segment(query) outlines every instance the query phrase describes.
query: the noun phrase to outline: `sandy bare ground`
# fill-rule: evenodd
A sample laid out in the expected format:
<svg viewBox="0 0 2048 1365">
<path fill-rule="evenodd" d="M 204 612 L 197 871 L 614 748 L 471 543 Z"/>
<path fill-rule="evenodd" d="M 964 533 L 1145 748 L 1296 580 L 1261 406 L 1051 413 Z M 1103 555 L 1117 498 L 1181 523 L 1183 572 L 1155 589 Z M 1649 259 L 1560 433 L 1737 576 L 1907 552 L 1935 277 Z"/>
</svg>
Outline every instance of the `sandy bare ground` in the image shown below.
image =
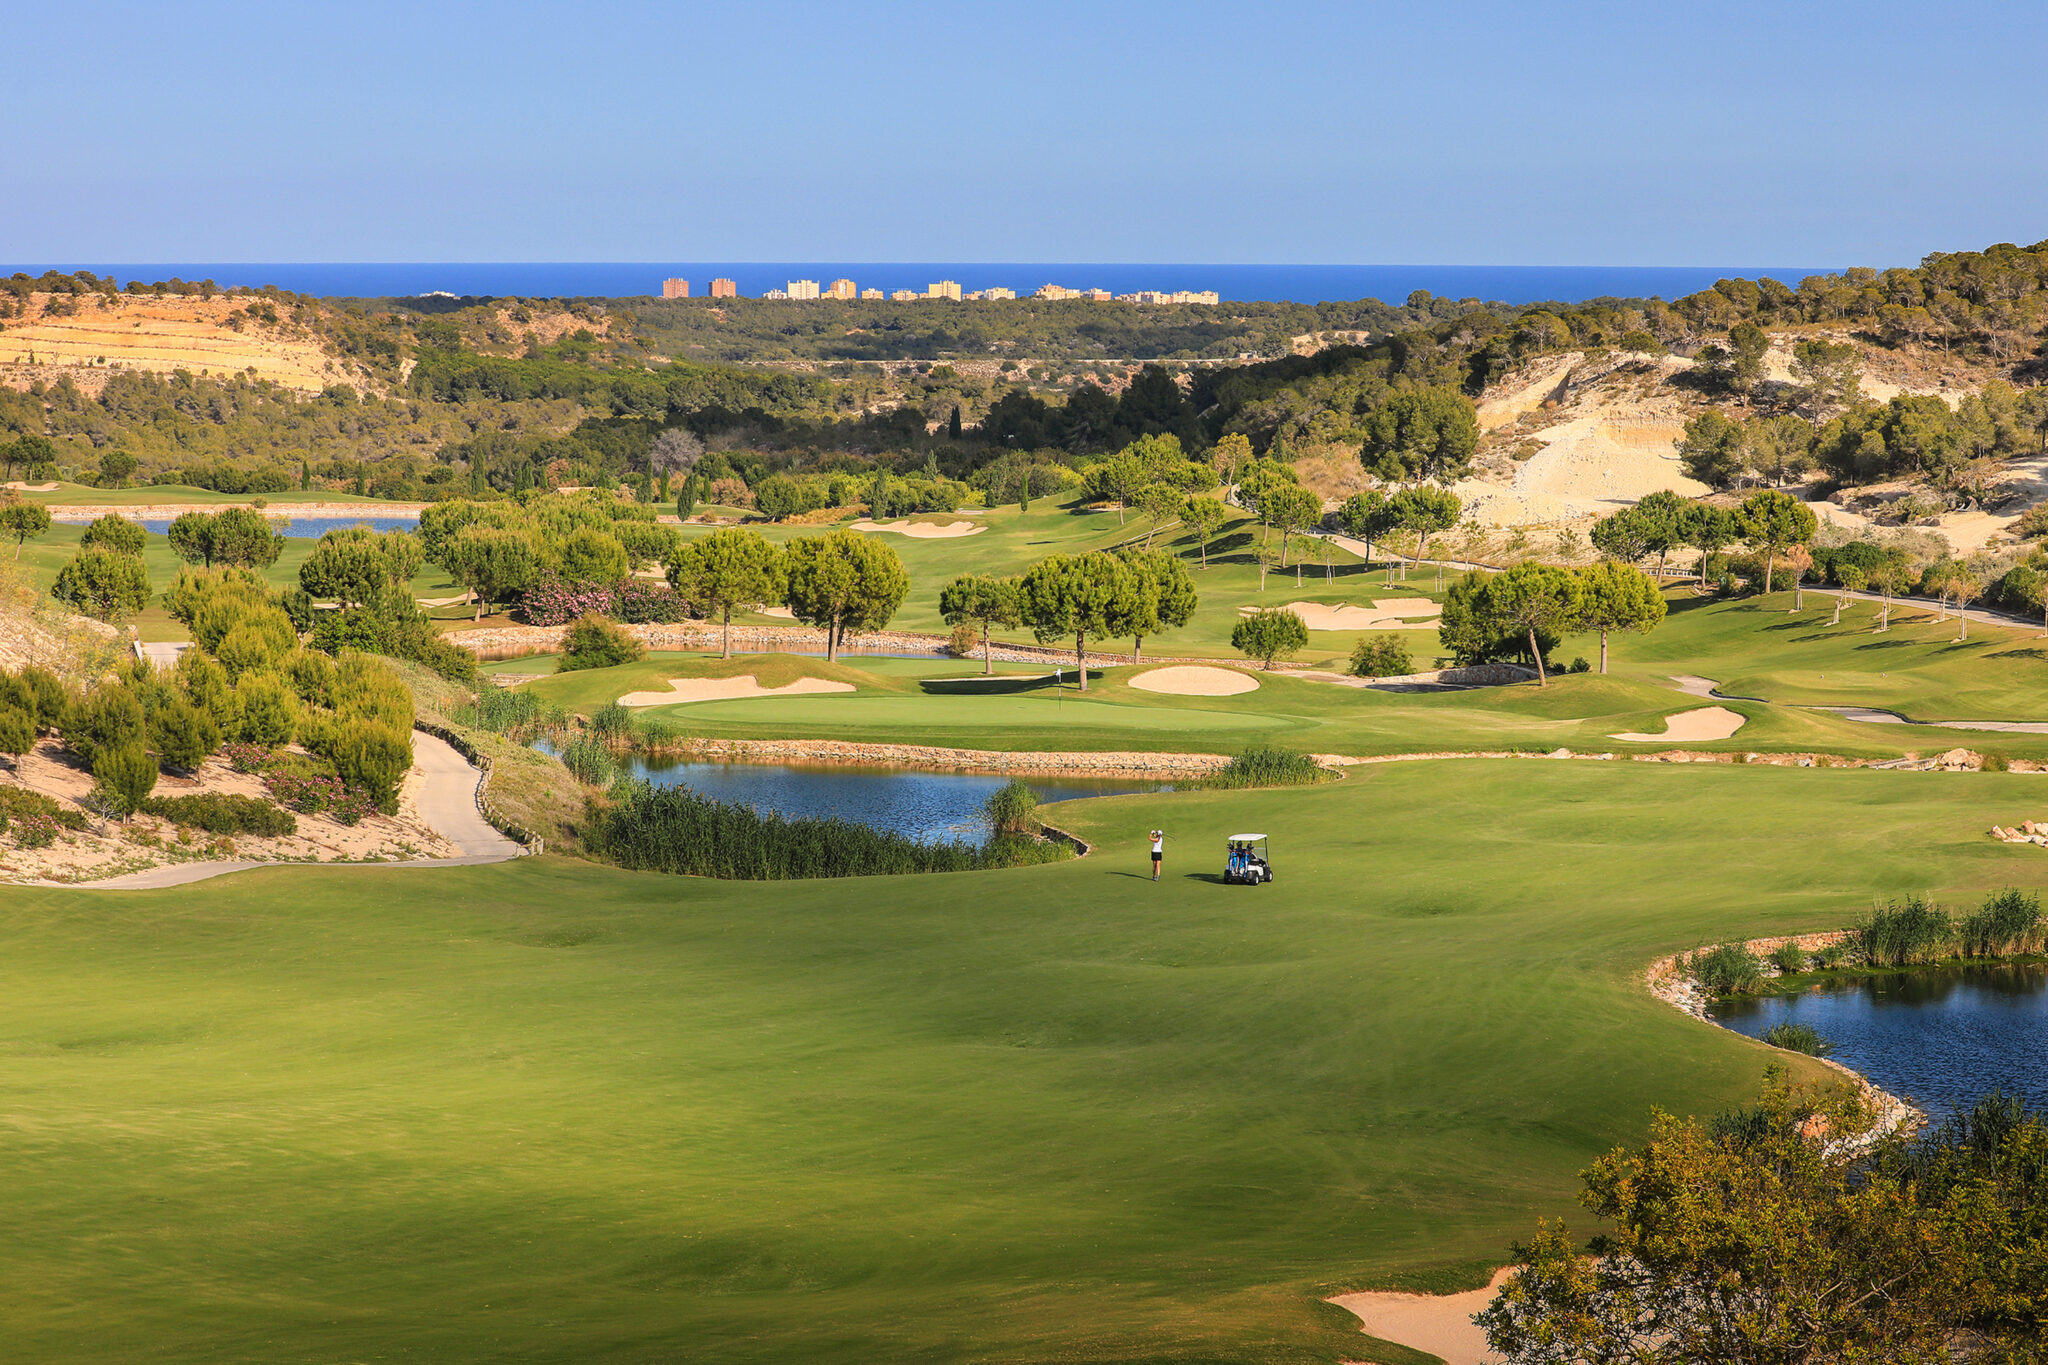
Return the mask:
<svg viewBox="0 0 2048 1365">
<path fill-rule="evenodd" d="M 794 613 L 792 609 L 786 606 L 769 606 L 761 608 L 759 614 L 776 619 L 794 620 Z"/>
<path fill-rule="evenodd" d="M 1441 1296 L 1386 1292 L 1363 1292 L 1334 1296 L 1328 1300 L 1359 1317 L 1363 1333 L 1441 1357 L 1446 1365 L 1491 1365 L 1501 1359 L 1490 1351 L 1483 1331 L 1471 1322 L 1472 1316 L 1488 1307 L 1514 1268 L 1506 1267 L 1496 1272 L 1487 1288 Z"/>
<path fill-rule="evenodd" d="M 619 703 L 627 708 L 759 697 L 852 692 L 857 690 L 853 684 L 829 679 L 801 678 L 780 687 L 763 688 L 752 673 L 729 678 L 669 678 L 670 691 L 638 691 L 619 697 Z"/>
<path fill-rule="evenodd" d="M 63 832 L 53 846 L 40 850 L 9 847 L 0 856 L 0 881 L 134 889 L 179 884 L 239 869 L 282 862 L 439 863 L 449 860 L 492 861 L 520 854 L 519 847 L 490 827 L 474 807 L 480 773 L 442 739 L 416 732 L 415 763 L 401 789 L 397 816 L 374 815 L 351 827 L 320 815 L 299 815 L 297 833 L 277 838 L 245 836 L 222 840 L 191 830 L 182 841 L 176 827 L 155 817 L 137 816 L 126 822 L 96 821 L 87 832 Z M 45 740 L 24 757 L 12 779 L 67 806 L 77 806 L 92 790 L 93 778 L 57 741 Z M 189 777 L 166 773 L 154 793 L 166 797 L 211 792 L 260 797 L 267 795 L 259 779 L 214 760 Z"/>
<path fill-rule="evenodd" d="M 121 368 L 167 373 L 182 369 L 201 375 L 225 376 L 245 373 L 302 391 L 317 392 L 330 382 L 360 382 L 358 367 L 328 355 L 314 338 L 286 325 L 273 326 L 242 315 L 238 330 L 231 322 L 252 300 L 222 295 L 214 298 L 134 296 L 79 299 L 74 315 L 50 314 L 52 295 L 31 294 L 25 317 L 12 321 L 0 336 L 0 363 L 32 372 L 73 371 L 88 377 Z"/>
<path fill-rule="evenodd" d="M 1129 679 L 1129 685 L 1136 689 L 1165 694 L 1195 696 L 1221 696 L 1241 694 L 1257 690 L 1259 684 L 1256 678 L 1233 669 L 1216 667 L 1183 665 L 1152 669 Z"/>
<path fill-rule="evenodd" d="M 881 524 L 864 518 L 850 523 L 852 529 L 867 532 L 892 532 L 916 539 L 940 539 L 964 537 L 985 531 L 987 527 L 970 521 L 962 520 L 944 524 L 911 521 L 906 519 Z"/>
<path fill-rule="evenodd" d="M 1541 407 L 1542 403 L 1561 397 L 1567 376 L 1582 357 L 1577 351 L 1535 361 L 1527 372 L 1510 376 L 1477 405 L 1477 420 L 1482 432 L 1491 431 Z"/>
<path fill-rule="evenodd" d="M 4 489 L 31 492 L 54 492 L 61 486 L 56 482 L 52 482 L 40 484 L 31 484 L 20 481 L 12 481 L 4 484 Z"/>
<path fill-rule="evenodd" d="M 1285 609 L 1299 615 L 1308 629 L 1329 631 L 1372 629 L 1434 628 L 1435 620 L 1441 613 L 1441 605 L 1428 599 L 1380 599 L 1370 608 L 1352 604 L 1331 605 L 1308 602 L 1289 602 Z M 1241 606 L 1241 615 L 1254 615 L 1260 608 L 1256 606 Z"/>
<path fill-rule="evenodd" d="M 1613 734 L 1609 738 L 1629 742 L 1704 742 L 1730 738 L 1746 723 L 1745 717 L 1724 707 L 1710 706 L 1673 714 L 1666 719 L 1664 733 L 1658 734 L 1633 732 Z"/>
</svg>

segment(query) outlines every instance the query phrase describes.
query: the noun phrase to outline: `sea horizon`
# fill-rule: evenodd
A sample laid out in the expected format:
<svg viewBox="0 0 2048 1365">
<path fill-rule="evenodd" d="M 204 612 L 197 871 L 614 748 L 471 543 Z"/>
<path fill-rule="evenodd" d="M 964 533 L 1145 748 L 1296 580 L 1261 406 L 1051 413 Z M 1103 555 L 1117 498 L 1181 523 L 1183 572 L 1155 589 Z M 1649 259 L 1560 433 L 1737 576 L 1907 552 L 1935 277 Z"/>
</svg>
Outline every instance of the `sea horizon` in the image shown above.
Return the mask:
<svg viewBox="0 0 2048 1365">
<path fill-rule="evenodd" d="M 712 278 L 732 278 L 742 297 L 757 298 L 794 280 L 852 279 L 863 288 L 919 290 L 939 280 L 955 280 L 966 292 L 1006 286 L 1024 297 L 1045 283 L 1126 293 L 1142 291 L 1215 290 L 1224 301 L 1311 304 L 1375 299 L 1398 305 L 1419 289 L 1442 298 L 1511 304 L 1578 303 L 1599 297 L 1673 299 L 1712 286 L 1717 279 L 1769 276 L 1792 286 L 1807 275 L 1839 272 L 1841 266 L 1643 266 L 1302 265 L 1102 262 L 324 262 L 72 263 L 0 266 L 0 274 L 87 270 L 119 281 L 212 280 L 221 287 L 274 287 L 326 298 L 401 298 L 443 293 L 460 297 L 627 298 L 659 296 L 663 279 L 686 278 L 692 298 L 705 297 Z"/>
</svg>

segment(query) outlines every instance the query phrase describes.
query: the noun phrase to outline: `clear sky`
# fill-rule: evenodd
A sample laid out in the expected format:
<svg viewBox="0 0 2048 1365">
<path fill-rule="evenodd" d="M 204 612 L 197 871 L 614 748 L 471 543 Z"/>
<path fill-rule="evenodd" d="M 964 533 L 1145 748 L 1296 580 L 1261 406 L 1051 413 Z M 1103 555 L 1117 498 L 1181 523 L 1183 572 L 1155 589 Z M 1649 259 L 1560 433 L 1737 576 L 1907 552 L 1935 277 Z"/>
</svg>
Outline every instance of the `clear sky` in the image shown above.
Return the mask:
<svg viewBox="0 0 2048 1365">
<path fill-rule="evenodd" d="M 5 7 L 9 155 L 0 167 L 0 261 L 804 260 L 1555 264 L 1914 263 L 1926 252 L 2048 239 L 2048 5 L 1977 3 L 1372 3 L 996 0 L 943 3 L 539 3 L 26 3 Z"/>
</svg>

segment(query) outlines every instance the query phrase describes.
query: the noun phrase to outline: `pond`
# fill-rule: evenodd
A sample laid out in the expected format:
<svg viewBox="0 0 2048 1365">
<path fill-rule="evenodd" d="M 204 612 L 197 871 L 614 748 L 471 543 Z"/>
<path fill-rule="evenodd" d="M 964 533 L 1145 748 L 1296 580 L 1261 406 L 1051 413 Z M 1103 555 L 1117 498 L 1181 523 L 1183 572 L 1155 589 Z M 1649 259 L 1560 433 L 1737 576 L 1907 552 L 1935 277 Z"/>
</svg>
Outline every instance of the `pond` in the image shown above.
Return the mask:
<svg viewBox="0 0 2048 1365">
<path fill-rule="evenodd" d="M 322 517 L 292 517 L 287 521 L 280 517 L 273 518 L 272 523 L 285 537 L 316 539 L 330 530 L 355 526 L 363 526 L 378 532 L 397 530 L 416 531 L 420 521 L 416 515 L 400 516 Z M 139 523 L 153 534 L 166 534 L 170 524 L 169 519 L 144 519 Z"/>
<path fill-rule="evenodd" d="M 2000 1090 L 2024 1096 L 2032 1106 L 2048 1108 L 2048 964 L 2010 964 L 1936 969 L 1826 982 L 1793 995 L 1726 1002 L 1709 1007 L 1711 1019 L 1753 1038 L 1779 1022 L 1805 1023 L 1835 1045 L 1832 1058 L 1860 1072 L 1885 1091 L 1911 1100 L 1937 1119 L 1969 1105 L 1986 1092 Z"/>
<path fill-rule="evenodd" d="M 704 796 L 793 816 L 831 816 L 906 835 L 924 842 L 956 840 L 978 844 L 989 832 L 980 809 L 987 798 L 1011 779 L 1001 775 L 842 765 L 761 764 L 663 760 L 636 756 L 628 765 L 632 774 L 665 786 L 686 785 Z M 1043 802 L 1172 790 L 1169 783 L 1145 780 L 1044 775 L 1025 779 Z"/>
</svg>

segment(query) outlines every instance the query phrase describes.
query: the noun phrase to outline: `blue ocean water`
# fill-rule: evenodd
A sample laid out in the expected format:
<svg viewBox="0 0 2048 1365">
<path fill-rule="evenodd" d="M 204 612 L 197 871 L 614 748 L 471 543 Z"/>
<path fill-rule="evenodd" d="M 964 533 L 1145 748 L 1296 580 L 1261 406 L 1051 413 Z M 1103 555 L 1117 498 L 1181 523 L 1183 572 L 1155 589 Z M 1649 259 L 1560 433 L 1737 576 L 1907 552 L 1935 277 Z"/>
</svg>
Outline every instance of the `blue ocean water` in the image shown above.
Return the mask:
<svg viewBox="0 0 2048 1365">
<path fill-rule="evenodd" d="M 794 279 L 852 279 L 862 287 L 922 290 L 934 281 L 953 280 L 968 292 L 1002 285 L 1025 295 L 1046 283 L 1116 292 L 1215 289 L 1225 300 L 1311 303 L 1374 298 L 1397 304 L 1419 289 L 1446 298 L 1508 303 L 1577 302 L 1599 297 L 1681 297 L 1726 278 L 1767 275 L 1792 285 L 1808 275 L 1833 272 L 1840 267 L 1675 266 L 1671 267 L 1032 263 L 659 262 L 649 263 L 207 263 L 0 265 L 0 274 L 84 269 L 121 280 L 211 279 L 220 286 L 273 286 L 313 296 L 379 298 L 432 293 L 536 297 L 623 297 L 655 295 L 669 276 L 690 280 L 693 297 L 703 297 L 712 278 L 732 278 L 743 296 L 757 297 Z"/>
</svg>

